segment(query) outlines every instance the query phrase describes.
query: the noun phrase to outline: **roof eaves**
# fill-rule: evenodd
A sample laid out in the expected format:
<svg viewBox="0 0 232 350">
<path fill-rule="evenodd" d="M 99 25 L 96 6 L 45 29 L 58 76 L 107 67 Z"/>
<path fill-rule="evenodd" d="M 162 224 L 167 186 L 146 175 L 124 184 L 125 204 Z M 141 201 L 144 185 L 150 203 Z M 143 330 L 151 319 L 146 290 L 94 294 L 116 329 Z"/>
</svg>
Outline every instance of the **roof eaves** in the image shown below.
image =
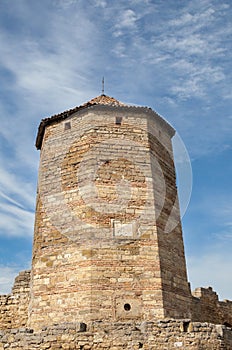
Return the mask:
<svg viewBox="0 0 232 350">
<path fill-rule="evenodd" d="M 86 104 L 70 109 L 58 114 L 53 115 L 53 116 L 42 119 L 38 128 L 38 131 L 35 144 L 36 147 L 39 151 L 41 148 L 42 142 L 45 130 L 45 127 L 54 123 L 58 122 L 67 118 L 78 111 L 82 109 L 87 108 L 94 105 L 87 102 Z"/>
<path fill-rule="evenodd" d="M 124 109 L 131 109 L 139 111 L 143 110 L 147 113 L 153 113 L 157 116 L 159 120 L 167 129 L 166 129 L 170 135 L 172 137 L 175 133 L 175 129 L 163 118 L 155 111 L 151 108 L 150 107 L 127 105 L 116 105 L 118 106 L 107 104 L 109 105 L 100 104 L 98 103 L 88 102 L 82 105 L 52 116 L 42 119 L 42 120 L 39 126 L 35 145 L 38 150 L 42 149 L 41 148 L 45 130 L 46 126 L 50 125 L 57 122 L 64 120 L 69 117 L 73 114 L 79 111 L 90 107 L 99 106 L 105 108 L 111 108 L 109 107 Z"/>
</svg>

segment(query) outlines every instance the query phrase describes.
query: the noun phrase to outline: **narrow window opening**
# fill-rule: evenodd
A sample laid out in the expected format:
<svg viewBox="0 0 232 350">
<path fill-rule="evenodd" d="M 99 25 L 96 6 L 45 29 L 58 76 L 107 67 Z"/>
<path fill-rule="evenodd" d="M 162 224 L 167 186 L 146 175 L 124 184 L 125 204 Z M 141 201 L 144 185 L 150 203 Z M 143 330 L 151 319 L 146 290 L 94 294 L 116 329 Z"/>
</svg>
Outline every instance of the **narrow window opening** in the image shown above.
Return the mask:
<svg viewBox="0 0 232 350">
<path fill-rule="evenodd" d="M 71 129 L 71 123 L 70 122 L 66 122 L 64 125 L 64 130 L 68 130 Z"/>
<path fill-rule="evenodd" d="M 80 332 L 86 332 L 87 326 L 85 323 L 81 322 L 80 325 Z"/>
<path fill-rule="evenodd" d="M 189 328 L 189 326 L 190 322 L 188 321 L 184 322 L 183 323 L 183 332 L 188 332 Z"/>
<path fill-rule="evenodd" d="M 127 302 L 124 306 L 124 310 L 126 311 L 130 311 L 131 309 L 131 305 L 128 303 Z"/>
<path fill-rule="evenodd" d="M 122 121 L 122 117 L 116 117 L 115 122 L 116 125 L 121 125 Z"/>
</svg>

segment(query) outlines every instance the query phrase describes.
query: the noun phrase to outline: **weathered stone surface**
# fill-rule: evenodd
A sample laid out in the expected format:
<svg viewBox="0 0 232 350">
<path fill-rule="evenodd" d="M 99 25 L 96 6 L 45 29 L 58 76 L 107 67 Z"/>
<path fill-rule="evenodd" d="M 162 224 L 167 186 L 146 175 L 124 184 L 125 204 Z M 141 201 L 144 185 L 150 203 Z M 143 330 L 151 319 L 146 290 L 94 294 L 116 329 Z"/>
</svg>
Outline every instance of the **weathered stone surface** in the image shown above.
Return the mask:
<svg viewBox="0 0 232 350">
<path fill-rule="evenodd" d="M 191 294 L 187 276 L 171 139 L 175 132 L 159 115 L 147 108 L 128 107 L 118 101 L 103 95 L 84 105 L 42 121 L 37 138 L 37 146 L 41 151 L 33 251 L 32 270 L 20 273 L 16 280 L 11 294 L 0 296 L 0 349 L 85 349 L 112 349 L 176 349 L 232 349 L 232 301 L 221 302 L 212 288 L 198 288 Z"/>
<path fill-rule="evenodd" d="M 67 119 L 46 126 L 41 151 L 32 272 L 32 278 L 29 314 L 29 326 L 37 328 L 61 321 L 71 321 L 88 322 L 94 320 L 136 320 L 141 319 L 152 320 L 164 317 L 190 317 L 190 292 L 187 278 L 179 210 L 177 198 L 175 172 L 171 140 L 174 130 L 155 113 L 151 109 L 117 106 L 96 105 L 77 112 L 68 118 L 69 128 L 65 127 Z M 120 116 L 120 124 L 116 121 Z"/>
<path fill-rule="evenodd" d="M 213 291 L 211 287 L 207 288 L 198 288 L 193 291 L 193 295 L 192 299 L 191 308 L 192 319 L 196 321 L 204 322 L 208 322 L 227 325 L 232 326 L 232 301 L 227 300 L 219 301 L 217 293 Z"/>
<path fill-rule="evenodd" d="M 16 277 L 14 285 L 12 289 L 12 293 L 7 295 L 0 295 L 0 329 L 9 329 L 26 326 L 28 319 L 29 290 L 30 276 L 30 271 L 23 271 Z"/>
<path fill-rule="evenodd" d="M 90 326 L 91 330 L 84 332 L 79 332 L 74 329 L 79 329 L 79 325 L 74 324 L 67 327 L 67 324 L 56 326 L 51 326 L 38 332 L 32 333 L 28 333 L 25 329 L 23 332 L 17 331 L 13 334 L 6 330 L 0 337 L 0 349 L 16 349 L 20 350 L 49 349 L 82 349 L 103 350 L 125 349 L 168 350 L 177 348 L 181 349 L 202 350 L 230 350 L 232 345 L 231 331 L 224 326 L 219 326 L 208 323 L 201 324 L 188 321 L 188 328 L 183 327 L 187 320 L 174 320 L 166 319 L 165 321 L 149 322 L 141 324 L 137 322 L 121 323 L 115 323 L 93 322 Z M 62 327 L 62 333 L 59 332 Z"/>
</svg>

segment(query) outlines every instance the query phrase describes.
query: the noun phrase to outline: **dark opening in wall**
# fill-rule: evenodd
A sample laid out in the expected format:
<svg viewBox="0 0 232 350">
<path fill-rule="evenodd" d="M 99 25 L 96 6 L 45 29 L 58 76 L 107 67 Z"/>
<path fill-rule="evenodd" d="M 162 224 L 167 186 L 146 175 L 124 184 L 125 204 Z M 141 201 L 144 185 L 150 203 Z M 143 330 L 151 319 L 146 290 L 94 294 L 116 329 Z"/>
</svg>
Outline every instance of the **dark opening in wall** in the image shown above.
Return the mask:
<svg viewBox="0 0 232 350">
<path fill-rule="evenodd" d="M 124 310 L 126 311 L 130 311 L 131 309 L 131 305 L 128 303 L 127 302 L 124 306 Z"/>
<path fill-rule="evenodd" d="M 115 124 L 117 125 L 121 125 L 122 121 L 122 117 L 118 117 L 118 115 L 115 120 Z"/>
<path fill-rule="evenodd" d="M 143 348 L 143 343 L 139 342 L 138 346 L 139 348 Z"/>
<path fill-rule="evenodd" d="M 86 332 L 87 328 L 87 325 L 85 323 L 81 322 L 80 325 L 80 330 L 78 331 L 82 332 Z"/>
<path fill-rule="evenodd" d="M 188 332 L 189 328 L 190 321 L 187 321 L 183 322 L 183 332 Z"/>
<path fill-rule="evenodd" d="M 71 123 L 70 122 L 66 122 L 64 125 L 64 130 L 68 130 L 71 129 Z"/>
</svg>

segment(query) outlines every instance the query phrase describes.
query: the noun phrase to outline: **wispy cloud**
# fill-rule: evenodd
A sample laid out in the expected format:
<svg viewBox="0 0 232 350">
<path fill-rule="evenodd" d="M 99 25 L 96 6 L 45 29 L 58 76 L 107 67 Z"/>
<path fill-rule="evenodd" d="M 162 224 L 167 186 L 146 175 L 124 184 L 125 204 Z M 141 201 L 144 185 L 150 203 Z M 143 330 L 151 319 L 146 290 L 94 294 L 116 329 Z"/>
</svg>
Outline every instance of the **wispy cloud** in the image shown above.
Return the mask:
<svg viewBox="0 0 232 350">
<path fill-rule="evenodd" d="M 92 95 L 90 86 L 88 94 L 84 88 L 87 84 L 90 68 L 94 61 L 94 50 L 97 56 L 98 47 L 92 49 L 92 55 L 88 55 L 87 50 L 90 40 L 97 40 L 98 31 L 93 22 L 84 15 L 82 10 L 70 21 L 58 11 L 52 12 L 48 26 L 46 9 L 41 6 L 39 12 L 44 15 L 45 27 L 37 26 L 36 19 L 30 31 L 25 32 L 20 28 L 16 36 L 3 26 L 0 32 L 1 51 L 0 64 L 2 69 L 11 77 L 5 88 L 9 90 L 7 98 L 14 103 L 13 108 L 6 109 L 6 103 L 0 106 L 1 123 L 0 140 L 1 144 L 0 189 L 1 193 L 0 198 L 1 211 L 0 216 L 0 234 L 12 236 L 31 235 L 33 231 L 33 214 L 35 202 L 36 184 L 36 174 L 38 166 L 38 155 L 34 148 L 34 141 L 36 134 L 36 130 L 41 118 L 82 103 L 87 97 Z M 29 23 L 35 9 L 26 2 L 22 1 L 16 14 L 9 10 L 11 16 L 17 17 L 15 22 Z M 76 2 L 71 1 L 61 2 L 68 12 Z M 73 30 L 73 26 L 78 26 L 78 30 Z M 33 30 L 37 30 L 33 36 Z"/>
<path fill-rule="evenodd" d="M 0 294 L 8 294 L 10 293 L 14 283 L 15 278 L 22 269 L 22 266 L 20 266 L 0 265 Z M 28 268 L 29 265 L 25 267 L 26 268 Z"/>
<path fill-rule="evenodd" d="M 11 198 L 5 194 L 1 191 L 0 192 L 0 197 L 3 197 L 1 198 L 16 206 L 22 209 L 24 209 L 23 205 L 15 200 Z"/>
<path fill-rule="evenodd" d="M 10 291 L 13 285 L 14 279 L 18 272 L 17 268 L 15 267 L 1 266 L 0 264 L 0 293 L 3 294 L 8 294 Z"/>
<path fill-rule="evenodd" d="M 213 4 L 209 1 L 203 1 L 199 12 L 199 4 L 195 1 L 186 4 L 180 8 L 178 6 L 172 9 L 172 16 L 166 19 L 158 13 L 163 9 L 151 3 L 143 7 L 139 1 L 132 3 L 127 4 L 119 2 L 117 9 L 108 5 L 105 9 L 106 19 L 111 21 L 112 35 L 116 37 L 111 41 L 112 51 L 116 56 L 123 59 L 124 64 L 136 64 L 136 73 L 140 76 L 139 70 L 146 80 L 145 70 L 149 70 L 150 75 L 159 67 L 170 78 L 165 81 L 165 88 L 175 98 L 184 100 L 195 97 L 210 100 L 210 95 L 215 84 L 223 84 L 223 98 L 226 90 L 230 92 L 230 83 L 227 84 L 228 77 L 221 60 L 226 59 L 231 55 L 230 48 L 225 42 L 225 38 L 231 35 L 232 28 L 223 20 L 229 8 L 227 4 Z M 128 79 L 133 79 L 132 75 L 127 74 Z M 160 86 L 160 81 L 157 86 Z"/>
<path fill-rule="evenodd" d="M 128 9 L 120 13 L 116 24 L 115 25 L 115 30 L 113 34 L 116 38 L 125 34 L 125 30 L 127 31 L 129 30 L 134 32 L 137 29 L 136 22 L 138 18 L 136 14 L 133 10 L 129 9 Z"/>
<path fill-rule="evenodd" d="M 225 222 L 222 228 L 215 233 L 214 236 L 217 240 L 226 242 L 230 244 L 232 243 L 232 222 Z"/>
<path fill-rule="evenodd" d="M 202 3 L 201 11 L 196 11 L 196 8 L 194 11 L 194 1 L 192 4 L 188 4 L 182 12 L 179 18 L 176 18 L 170 21 L 170 24 L 176 27 L 182 28 L 188 26 L 188 28 L 193 28 L 191 29 L 195 31 L 200 29 L 208 24 L 213 20 L 215 13 L 215 11 L 213 7 L 208 7 L 212 4 L 208 1 L 206 1 L 205 4 Z M 190 12 L 190 11 L 194 13 L 190 13 Z"/>
<path fill-rule="evenodd" d="M 19 198 L 18 203 L 21 202 L 21 206 L 25 207 L 26 206 L 30 206 L 30 207 L 34 206 L 34 188 L 33 188 L 31 183 L 25 183 L 23 178 L 20 183 L 20 176 L 19 176 L 7 171 L 4 167 L 1 168 L 0 183 L 1 192 L 6 200 L 7 196 L 9 198 L 13 201 L 12 195 L 14 195 L 16 199 Z"/>
<path fill-rule="evenodd" d="M 191 282 L 192 290 L 198 287 L 207 287 L 211 286 L 216 292 L 220 291 L 219 296 L 220 299 L 231 299 L 231 290 L 232 280 L 231 269 L 232 261 L 231 252 L 223 251 L 221 246 L 219 249 L 215 249 L 210 252 L 206 253 L 200 257 L 198 256 L 190 256 L 187 261 L 188 264 L 189 278 Z"/>
<path fill-rule="evenodd" d="M 0 41 L 1 45 L 0 66 L 1 81 L 0 108 L 1 127 L 0 134 L 0 206 L 1 234 L 14 237 L 31 234 L 33 229 L 33 214 L 35 199 L 37 170 L 39 154 L 34 148 L 35 135 L 41 118 L 57 113 L 80 104 L 101 93 L 101 78 L 105 74 L 106 92 L 122 100 L 138 104 L 146 104 L 164 115 L 177 129 L 191 154 L 192 160 L 218 153 L 226 152 L 231 146 L 232 119 L 231 70 L 232 49 L 231 44 L 231 5 L 228 1 L 194 0 L 190 2 L 134 0 L 112 2 L 108 0 L 60 0 L 29 2 L 24 0 L 11 2 L 4 0 L 0 5 Z M 209 211 L 210 218 L 214 217 L 212 204 L 219 199 L 210 197 L 202 206 L 202 210 Z M 226 223 L 230 222 L 228 218 L 221 215 L 218 219 Z M 212 256 L 207 256 L 205 262 L 207 266 Z M 221 232 L 225 232 L 228 227 L 221 225 Z M 197 264 L 198 272 L 202 267 Z"/>
<path fill-rule="evenodd" d="M 211 233 L 218 242 L 227 243 L 229 244 L 229 247 L 232 243 L 232 194 L 231 196 L 229 192 L 223 195 L 219 196 L 218 194 L 217 199 L 217 205 L 215 205 L 212 211 L 215 221 L 219 223 L 216 230 Z"/>
<path fill-rule="evenodd" d="M 27 236 L 31 236 L 33 232 L 34 213 L 35 201 L 35 182 L 30 179 L 27 180 L 27 173 L 25 176 L 21 176 L 21 178 L 19 174 L 14 174 L 14 168 L 12 163 L 11 170 L 5 165 L 0 165 L 0 208 L 1 206 L 0 214 L 0 235 L 7 236 L 19 236 L 23 237 Z M 17 166 L 15 169 L 21 170 Z"/>
<path fill-rule="evenodd" d="M 4 203 L 4 205 L 1 200 L 1 204 L 3 204 L 3 207 L 0 213 L 0 235 L 9 236 L 19 236 L 23 237 L 28 236 L 26 235 L 32 236 L 33 232 L 34 214 L 34 212 L 30 212 L 29 210 L 18 208 L 17 206 Z"/>
<path fill-rule="evenodd" d="M 105 0 L 95 0 L 95 6 L 105 8 L 107 5 L 107 1 Z"/>
</svg>

